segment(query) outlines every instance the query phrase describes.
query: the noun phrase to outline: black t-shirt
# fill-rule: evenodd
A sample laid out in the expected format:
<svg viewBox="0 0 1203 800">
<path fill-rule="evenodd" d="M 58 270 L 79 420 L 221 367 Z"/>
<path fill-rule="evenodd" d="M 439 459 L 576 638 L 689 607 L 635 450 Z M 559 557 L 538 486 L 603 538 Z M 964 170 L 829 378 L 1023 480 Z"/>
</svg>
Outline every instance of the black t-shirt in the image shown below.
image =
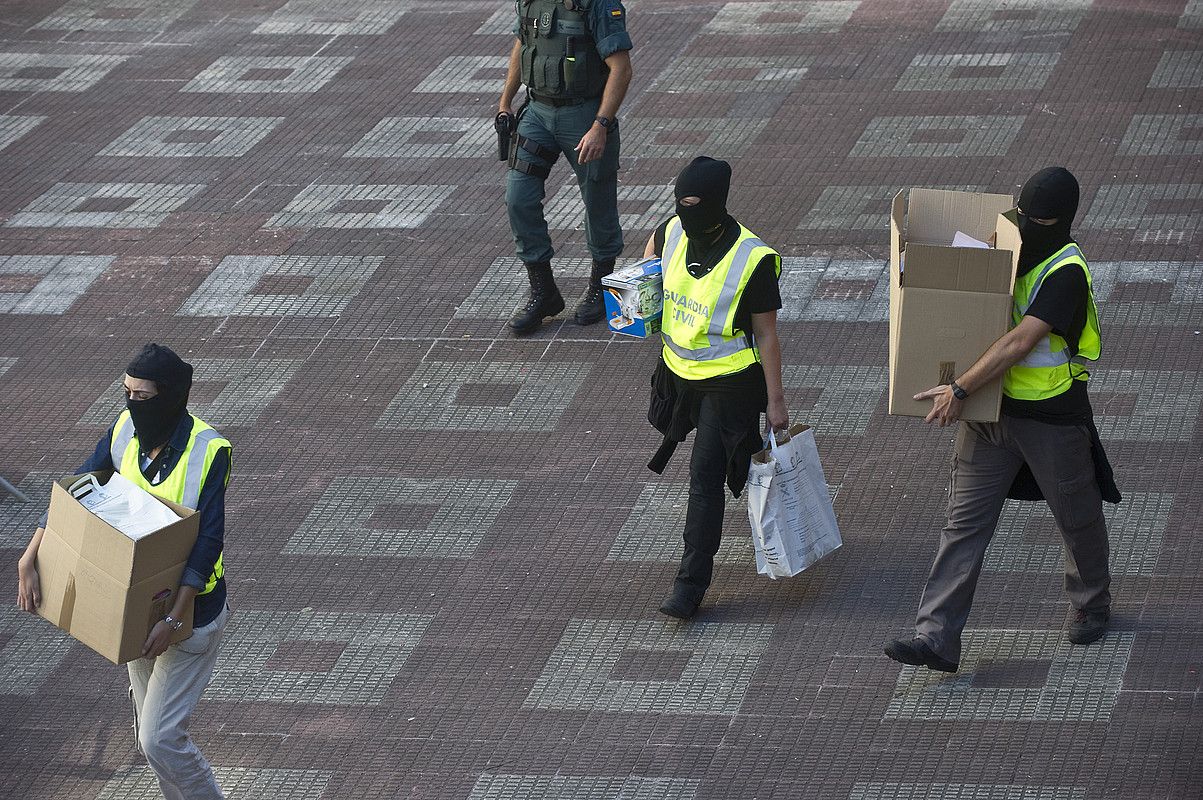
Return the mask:
<svg viewBox="0 0 1203 800">
<path fill-rule="evenodd" d="M 1065 339 L 1072 353 L 1076 354 L 1079 341 L 1087 320 L 1088 288 L 1084 271 L 1075 263 L 1059 268 L 1045 279 L 1026 314 L 1048 323 L 1055 334 Z M 1054 424 L 1076 424 L 1089 421 L 1093 416 L 1086 390 L 1086 382 L 1074 380 L 1063 394 L 1043 400 L 1021 400 L 1004 396 L 1002 402 L 1002 413 L 1015 417 L 1029 418 Z M 1066 368 L 1078 374 L 1085 369 L 1081 365 L 1070 363 Z"/>
<path fill-rule="evenodd" d="M 782 308 L 777 271 L 778 261 L 777 256 L 765 256 L 756 266 L 740 297 L 734 320 L 734 327 L 746 333 L 751 341 L 752 333 L 751 315 L 757 313 L 764 313 Z M 726 254 L 738 239 L 740 227 L 738 222 L 729 216 L 722 236 L 711 245 L 703 247 L 691 241 L 686 254 L 687 270 L 697 279 L 709 273 Z M 667 225 L 672 217 L 659 225 L 654 234 L 654 253 L 662 258 Z"/>
</svg>

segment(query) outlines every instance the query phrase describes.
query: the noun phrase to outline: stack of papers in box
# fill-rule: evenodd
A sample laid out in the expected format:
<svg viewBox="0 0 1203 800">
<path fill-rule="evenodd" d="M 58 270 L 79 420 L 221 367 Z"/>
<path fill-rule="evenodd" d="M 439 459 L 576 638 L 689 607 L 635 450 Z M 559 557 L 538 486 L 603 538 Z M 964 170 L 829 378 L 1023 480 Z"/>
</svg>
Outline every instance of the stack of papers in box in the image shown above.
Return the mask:
<svg viewBox="0 0 1203 800">
<path fill-rule="evenodd" d="M 84 476 L 70 487 L 70 492 L 84 507 L 134 541 L 179 521 L 180 517 L 147 491 L 134 484 L 119 473 L 114 473 L 103 486 L 91 475 Z"/>
</svg>

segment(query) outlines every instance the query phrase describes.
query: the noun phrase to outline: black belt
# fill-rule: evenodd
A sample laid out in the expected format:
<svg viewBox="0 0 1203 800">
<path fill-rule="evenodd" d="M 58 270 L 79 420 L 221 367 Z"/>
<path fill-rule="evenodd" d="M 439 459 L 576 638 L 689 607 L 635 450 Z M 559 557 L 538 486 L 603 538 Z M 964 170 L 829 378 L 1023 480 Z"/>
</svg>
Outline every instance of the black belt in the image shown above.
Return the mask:
<svg viewBox="0 0 1203 800">
<path fill-rule="evenodd" d="M 530 96 L 533 101 L 557 107 L 572 106 L 579 105 L 598 98 L 555 98 L 542 96 L 531 92 Z"/>
</svg>

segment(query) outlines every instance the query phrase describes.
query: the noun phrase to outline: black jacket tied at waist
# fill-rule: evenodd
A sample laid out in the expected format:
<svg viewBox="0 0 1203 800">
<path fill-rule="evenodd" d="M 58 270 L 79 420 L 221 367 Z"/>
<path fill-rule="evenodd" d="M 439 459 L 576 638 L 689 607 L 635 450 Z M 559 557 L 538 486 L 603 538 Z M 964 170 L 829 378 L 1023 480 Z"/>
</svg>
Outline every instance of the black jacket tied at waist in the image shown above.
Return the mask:
<svg viewBox="0 0 1203 800">
<path fill-rule="evenodd" d="M 1122 498 L 1115 481 L 1113 469 L 1109 462 L 1093 419 L 1089 419 L 1088 425 L 1091 437 L 1091 450 L 1095 476 L 1103 500 L 1113 504 L 1119 504 Z M 1007 498 L 1024 501 L 1042 501 L 1046 499 L 1026 462 L 1021 467 L 1007 493 Z"/>
<path fill-rule="evenodd" d="M 746 483 L 751 457 L 763 447 L 759 429 L 760 415 L 767 407 L 767 389 L 760 363 L 754 364 L 736 375 L 697 381 L 687 380 L 675 375 L 661 359 L 652 375 L 648 422 L 663 435 L 662 443 L 647 465 L 651 471 L 661 474 L 677 447 L 697 425 L 702 399 L 708 396 L 718 411 L 723 445 L 727 456 L 726 481 L 733 495 L 739 497 Z"/>
</svg>

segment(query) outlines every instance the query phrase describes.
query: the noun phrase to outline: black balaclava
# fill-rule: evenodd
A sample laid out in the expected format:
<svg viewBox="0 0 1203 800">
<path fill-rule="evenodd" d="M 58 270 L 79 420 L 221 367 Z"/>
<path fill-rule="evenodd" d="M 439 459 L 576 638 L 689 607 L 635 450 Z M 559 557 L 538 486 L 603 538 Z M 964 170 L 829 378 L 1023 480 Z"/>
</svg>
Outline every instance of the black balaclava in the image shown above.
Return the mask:
<svg viewBox="0 0 1203 800">
<path fill-rule="evenodd" d="M 1021 190 L 1018 206 L 1022 213 L 1018 220 L 1022 243 L 1018 268 L 1019 274 L 1024 274 L 1072 241 L 1070 229 L 1079 204 L 1079 185 L 1073 175 L 1064 167 L 1050 167 L 1041 170 L 1028 179 Z M 1048 219 L 1057 218 L 1057 223 L 1053 225 L 1042 225 L 1035 222 L 1031 218 Z"/>
<path fill-rule="evenodd" d="M 127 404 L 142 452 L 148 452 L 168 441 L 186 412 L 187 401 L 192 382 L 193 368 L 169 348 L 158 344 L 151 343 L 144 346 L 126 368 L 126 374 L 132 377 L 154 381 L 157 391 L 156 396 L 145 400 L 128 400 Z"/>
<path fill-rule="evenodd" d="M 726 204 L 730 186 L 731 168 L 727 162 L 702 156 L 696 158 L 679 173 L 675 184 L 676 212 L 681 221 L 682 228 L 687 238 L 702 243 L 714 239 L 720 232 L 728 216 Z M 699 197 L 701 202 L 692 206 L 681 205 L 680 199 L 691 196 Z"/>
</svg>

